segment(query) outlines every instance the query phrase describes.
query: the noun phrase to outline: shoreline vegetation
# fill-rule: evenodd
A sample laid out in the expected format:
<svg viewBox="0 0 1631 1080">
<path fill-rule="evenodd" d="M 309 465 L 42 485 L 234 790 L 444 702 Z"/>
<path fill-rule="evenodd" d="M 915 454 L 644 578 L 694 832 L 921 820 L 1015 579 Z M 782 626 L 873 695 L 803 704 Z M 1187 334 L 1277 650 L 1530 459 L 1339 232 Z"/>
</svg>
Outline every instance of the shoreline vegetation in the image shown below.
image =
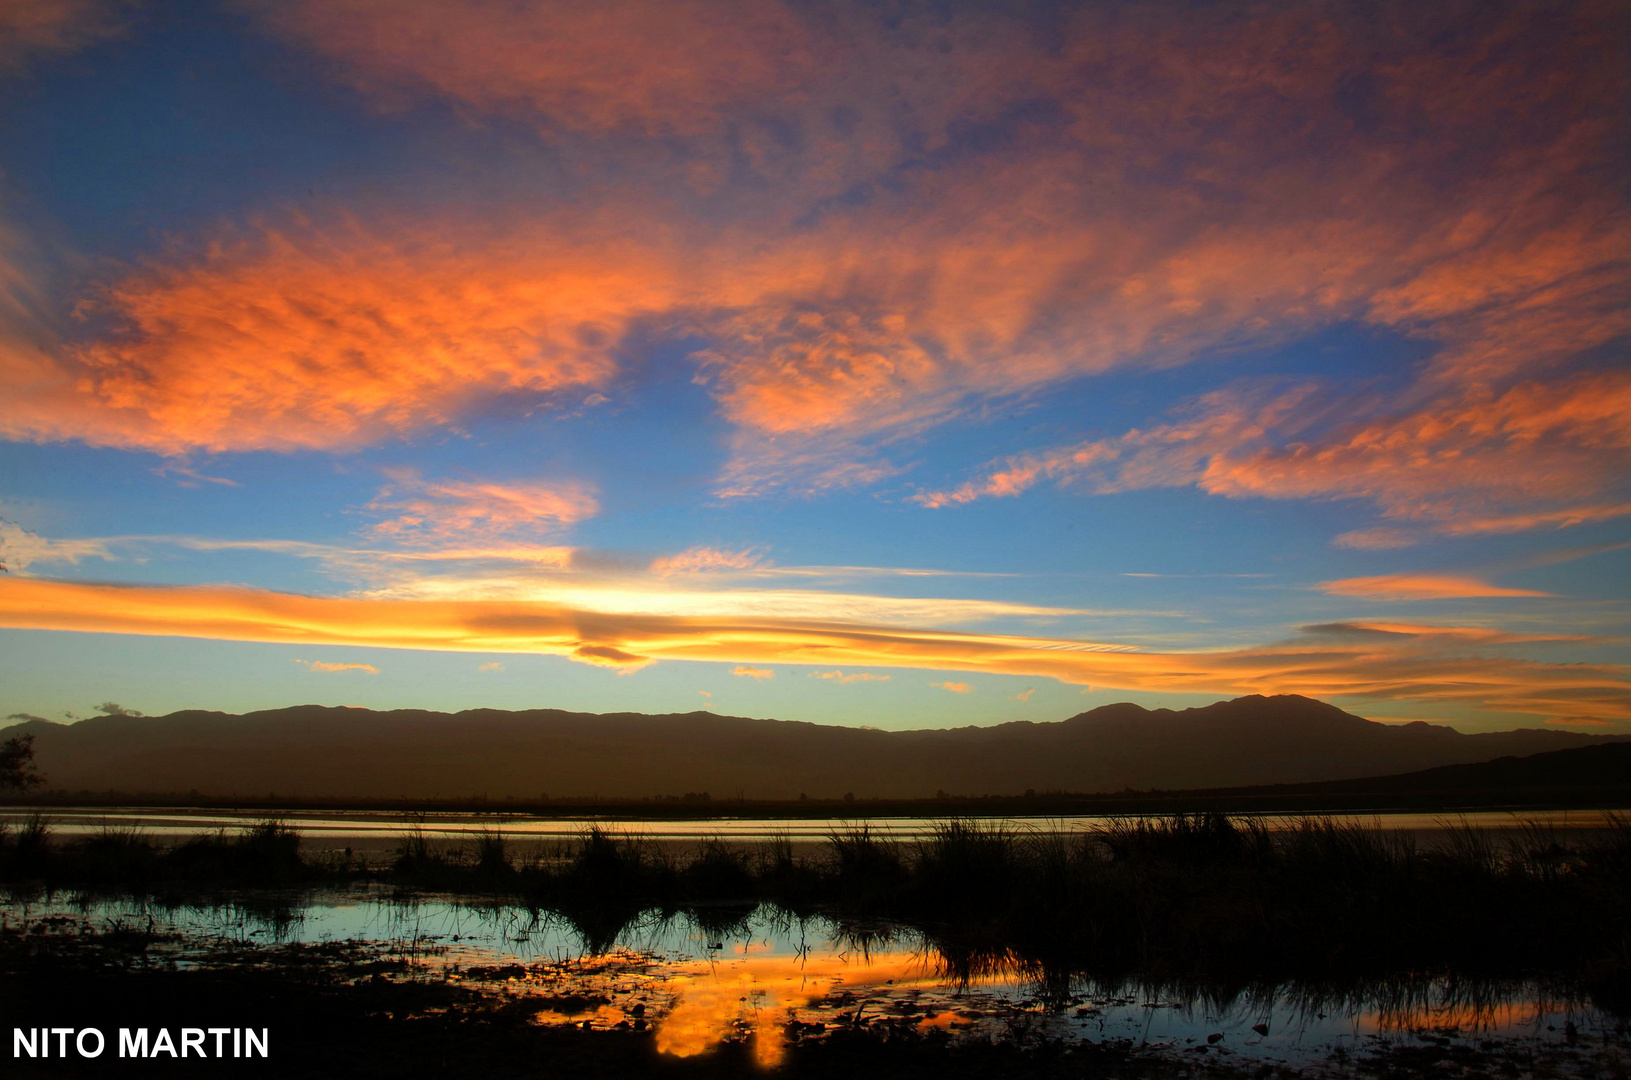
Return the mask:
<svg viewBox="0 0 1631 1080">
<path fill-rule="evenodd" d="M 1580 987 L 1612 1014 L 1631 1011 L 1631 819 L 1611 811 L 1605 828 L 1579 839 L 1538 824 L 1494 834 L 1452 823 L 1435 843 L 1311 815 L 1273 832 L 1257 821 L 1203 811 L 1150 818 L 1119 818 L 1076 832 L 1030 832 L 999 821 L 948 817 L 920 841 L 893 841 L 864 823 L 834 832 L 808 853 L 780 835 L 758 844 L 706 839 L 686 851 L 592 826 L 572 842 L 521 852 L 501 830 L 480 830 L 458 844 L 408 832 L 386 865 L 367 865 L 346 852 L 307 854 L 297 831 L 272 818 L 231 834 L 221 830 L 167 845 L 126 827 L 59 842 L 43 816 L 0 834 L 0 886 L 14 897 L 59 892 L 138 895 L 181 905 L 212 895 L 256 893 L 271 896 L 366 884 L 528 906 L 570 919 L 591 951 L 608 947 L 642 911 L 684 912 L 702 925 L 732 926 L 767 902 L 796 915 L 823 915 L 865 937 L 867 925 L 911 928 L 941 953 L 951 974 L 967 980 L 1006 966 L 1067 997 L 1071 978 L 1144 979 L 1236 986 L 1293 980 L 1325 985 L 1441 973 L 1480 978 L 1547 978 Z"/>
</svg>

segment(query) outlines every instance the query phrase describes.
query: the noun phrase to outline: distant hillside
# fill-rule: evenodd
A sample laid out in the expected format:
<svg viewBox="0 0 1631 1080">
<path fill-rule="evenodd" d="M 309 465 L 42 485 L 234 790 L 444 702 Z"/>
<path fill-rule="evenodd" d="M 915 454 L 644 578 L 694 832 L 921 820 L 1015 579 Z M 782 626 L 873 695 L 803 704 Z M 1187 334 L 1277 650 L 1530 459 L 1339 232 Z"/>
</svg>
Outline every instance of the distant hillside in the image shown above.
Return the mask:
<svg viewBox="0 0 1631 1080">
<path fill-rule="evenodd" d="M 707 792 L 714 798 L 923 798 L 942 793 L 968 795 L 1239 787 L 1361 778 L 1609 743 L 1615 738 L 1544 729 L 1468 735 L 1428 724 L 1387 725 L 1300 696 L 1251 697 L 1180 711 L 1111 704 L 1059 722 L 894 732 L 696 713 L 664 715 L 475 710 L 455 714 L 302 706 L 242 715 L 189 711 L 158 717 L 103 716 L 64 726 L 31 720 L 5 732 L 35 734 L 38 765 L 56 791 L 380 799 L 433 798 L 645 797 Z"/>
<path fill-rule="evenodd" d="M 1383 794 L 1448 793 L 1598 789 L 1631 789 L 1631 742 L 1615 742 L 1536 754 L 1524 757 L 1504 757 L 1485 762 L 1444 766 L 1401 775 L 1300 785 L 1295 790 L 1317 793 L 1365 792 Z"/>
</svg>

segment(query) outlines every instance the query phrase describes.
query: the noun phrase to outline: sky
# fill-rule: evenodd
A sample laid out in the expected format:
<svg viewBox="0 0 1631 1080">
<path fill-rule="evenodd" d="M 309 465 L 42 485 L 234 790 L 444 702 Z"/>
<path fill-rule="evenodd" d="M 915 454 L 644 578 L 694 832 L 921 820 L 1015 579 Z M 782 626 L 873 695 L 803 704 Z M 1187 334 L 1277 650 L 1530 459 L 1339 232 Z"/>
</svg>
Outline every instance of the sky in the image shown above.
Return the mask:
<svg viewBox="0 0 1631 1080">
<path fill-rule="evenodd" d="M 1631 732 L 1631 138 L 1631 9 L 1620 3 L 981 3 L 572 0 L 523 5 L 495 0 L 8 0 L 0 15 L 0 714 L 72 719 L 101 711 L 255 710 L 296 704 L 718 713 L 898 728 L 1058 720 L 1112 700 L 1178 708 L 1251 693 L 1306 693 L 1375 719 L 1445 722 L 1468 732 L 1539 726 Z"/>
</svg>

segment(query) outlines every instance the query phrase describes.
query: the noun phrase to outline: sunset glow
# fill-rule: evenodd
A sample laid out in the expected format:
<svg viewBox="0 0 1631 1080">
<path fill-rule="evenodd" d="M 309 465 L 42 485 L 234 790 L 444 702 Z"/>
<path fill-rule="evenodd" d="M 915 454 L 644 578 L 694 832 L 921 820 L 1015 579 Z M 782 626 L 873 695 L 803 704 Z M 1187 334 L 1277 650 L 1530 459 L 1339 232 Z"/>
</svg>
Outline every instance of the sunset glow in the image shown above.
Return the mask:
<svg viewBox="0 0 1631 1080">
<path fill-rule="evenodd" d="M 1176 8 L 1162 3 L 1030 7 L 850 4 L 308 0 L 204 5 L 186 19 L 113 0 L 50 0 L 0 15 L 0 656 L 0 712 L 59 718 L 104 699 L 149 712 L 323 704 L 691 712 L 905 728 L 1054 720 L 1115 700 L 1183 706 L 1246 693 L 1303 693 L 1379 719 L 1430 716 L 1470 731 L 1548 724 L 1631 732 L 1631 221 L 1623 183 L 1631 17 L 1623 3 Z"/>
</svg>

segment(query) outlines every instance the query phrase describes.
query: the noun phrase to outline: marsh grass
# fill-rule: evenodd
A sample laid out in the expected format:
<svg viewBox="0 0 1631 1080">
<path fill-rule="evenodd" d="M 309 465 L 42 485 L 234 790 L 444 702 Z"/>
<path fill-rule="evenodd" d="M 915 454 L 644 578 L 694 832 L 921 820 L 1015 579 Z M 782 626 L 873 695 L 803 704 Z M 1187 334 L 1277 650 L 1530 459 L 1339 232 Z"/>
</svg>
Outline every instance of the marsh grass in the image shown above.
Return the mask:
<svg viewBox="0 0 1631 1080">
<path fill-rule="evenodd" d="M 1114 820 L 1094 829 L 1029 831 L 990 820 L 947 819 L 919 842 L 902 843 L 864 822 L 834 831 L 818 849 L 802 853 L 785 834 L 752 849 L 711 837 L 680 854 L 642 837 L 595 826 L 553 852 L 519 857 L 501 831 L 485 831 L 456 846 L 438 846 L 417 828 L 405 835 L 388 870 L 358 869 L 306 859 L 297 833 L 279 821 L 263 821 L 237 834 L 209 833 L 166 847 L 131 829 L 111 828 L 73 843 L 59 843 L 40 817 L 0 836 L 0 882 L 157 892 L 191 883 L 265 885 L 381 880 L 406 888 L 505 898 L 569 918 L 593 947 L 610 944 L 642 911 L 685 911 L 723 934 L 766 900 L 793 914 L 825 914 L 860 934 L 882 927 L 912 927 L 967 979 L 1004 967 L 1034 972 L 1039 984 L 1068 994 L 1069 978 L 1084 972 L 1106 979 L 1211 980 L 1246 985 L 1295 977 L 1317 983 L 1406 972 L 1555 972 L 1580 978 L 1631 1003 L 1631 817 L 1612 815 L 1607 828 L 1581 841 L 1535 824 L 1498 837 L 1449 821 L 1439 840 L 1419 843 L 1385 830 L 1309 817 L 1277 830 L 1215 813 Z"/>
<path fill-rule="evenodd" d="M 476 833 L 471 843 L 470 861 L 479 875 L 489 879 L 502 879 L 510 877 L 516 869 L 512 861 L 508 842 L 501 830 L 482 829 Z"/>
</svg>

